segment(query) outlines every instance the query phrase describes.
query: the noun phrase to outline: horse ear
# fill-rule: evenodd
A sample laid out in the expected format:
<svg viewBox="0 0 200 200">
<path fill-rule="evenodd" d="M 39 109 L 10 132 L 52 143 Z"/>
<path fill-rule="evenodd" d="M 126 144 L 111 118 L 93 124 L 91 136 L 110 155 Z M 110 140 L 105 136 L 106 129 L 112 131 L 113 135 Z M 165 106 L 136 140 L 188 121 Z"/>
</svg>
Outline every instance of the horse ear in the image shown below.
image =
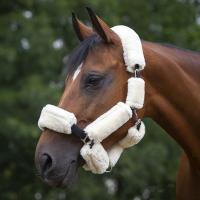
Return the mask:
<svg viewBox="0 0 200 200">
<path fill-rule="evenodd" d="M 112 43 L 114 39 L 115 37 L 116 39 L 116 34 L 110 29 L 108 25 L 93 12 L 93 10 L 87 7 L 86 8 L 89 15 L 93 26 L 95 30 L 103 40 L 107 43 Z"/>
<path fill-rule="evenodd" d="M 77 36 L 80 41 L 82 41 L 86 38 L 90 37 L 90 36 L 95 34 L 93 30 L 85 25 L 76 17 L 75 13 L 72 13 L 72 21 L 73 27 Z"/>
</svg>

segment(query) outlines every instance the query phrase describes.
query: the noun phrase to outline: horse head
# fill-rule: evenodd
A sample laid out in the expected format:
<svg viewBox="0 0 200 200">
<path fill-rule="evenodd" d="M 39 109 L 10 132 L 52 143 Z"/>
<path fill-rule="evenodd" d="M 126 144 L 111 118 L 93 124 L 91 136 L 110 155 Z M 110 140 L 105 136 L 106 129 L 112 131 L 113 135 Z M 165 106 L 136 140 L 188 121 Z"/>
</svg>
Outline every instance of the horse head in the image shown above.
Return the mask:
<svg viewBox="0 0 200 200">
<path fill-rule="evenodd" d="M 67 76 L 65 82 L 65 89 L 57 107 L 75 114 L 77 120 L 76 124 L 80 129 L 84 129 L 86 127 L 119 102 L 125 102 L 127 94 L 127 80 L 134 75 L 128 71 L 127 73 L 123 53 L 123 47 L 119 36 L 101 19 L 91 10 L 87 9 L 94 29 L 85 26 L 73 13 L 72 18 L 74 29 L 81 43 L 70 56 L 67 65 Z M 80 151 L 84 143 L 76 136 L 72 134 L 61 134 L 55 131 L 45 128 L 41 135 L 37 145 L 35 156 L 36 167 L 44 182 L 52 186 L 67 186 L 75 179 L 78 167 L 84 164 L 84 162 L 80 155 Z M 103 147 L 107 150 L 117 143 L 126 136 L 128 130 L 136 120 L 134 114 L 130 119 L 102 141 Z M 141 117 L 143 116 L 144 108 L 137 114 Z"/>
</svg>

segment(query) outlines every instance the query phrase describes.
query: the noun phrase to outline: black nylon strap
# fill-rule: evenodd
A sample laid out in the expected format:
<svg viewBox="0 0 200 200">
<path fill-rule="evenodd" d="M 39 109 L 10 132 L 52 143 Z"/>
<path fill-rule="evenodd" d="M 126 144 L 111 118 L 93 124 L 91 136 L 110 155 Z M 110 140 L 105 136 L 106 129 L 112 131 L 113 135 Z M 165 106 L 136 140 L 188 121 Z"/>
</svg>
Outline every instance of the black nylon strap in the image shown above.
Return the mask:
<svg viewBox="0 0 200 200">
<path fill-rule="evenodd" d="M 73 124 L 71 128 L 72 134 L 73 134 L 77 136 L 85 143 L 89 142 L 90 140 L 88 136 L 83 129 L 79 128 L 77 125 Z"/>
</svg>

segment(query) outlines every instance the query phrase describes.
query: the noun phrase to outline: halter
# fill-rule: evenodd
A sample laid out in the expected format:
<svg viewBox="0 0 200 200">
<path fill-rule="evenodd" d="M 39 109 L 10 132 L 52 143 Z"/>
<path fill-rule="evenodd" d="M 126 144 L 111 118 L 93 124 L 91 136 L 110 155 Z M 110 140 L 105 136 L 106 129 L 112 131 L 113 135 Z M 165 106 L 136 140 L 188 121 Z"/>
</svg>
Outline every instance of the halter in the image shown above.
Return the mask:
<svg viewBox="0 0 200 200">
<path fill-rule="evenodd" d="M 138 72 L 144 69 L 145 63 L 141 42 L 137 33 L 128 27 L 120 25 L 112 28 L 113 31 L 118 35 L 121 40 L 123 49 L 123 56 L 128 72 L 134 73 L 134 77 L 128 78 L 128 90 L 126 100 L 126 102 L 119 102 L 114 106 L 91 123 L 83 130 L 77 126 L 77 120 L 74 114 L 58 107 L 53 105 L 47 105 L 42 109 L 38 124 L 39 128 L 43 131 L 45 127 L 60 133 L 77 135 L 82 140 L 84 144 L 80 151 L 80 153 L 86 163 L 83 168 L 97 174 L 101 174 L 108 171 L 113 168 L 119 159 L 124 149 L 132 146 L 138 143 L 143 137 L 145 133 L 145 127 L 143 122 L 137 117 L 137 110 L 142 108 L 144 103 L 145 89 L 145 83 L 143 79 L 139 77 Z M 136 122 L 133 127 L 129 128 L 127 135 L 120 141 L 107 151 L 104 148 L 101 143 L 107 137 L 117 130 L 131 118 L 134 113 L 136 120 Z"/>
</svg>

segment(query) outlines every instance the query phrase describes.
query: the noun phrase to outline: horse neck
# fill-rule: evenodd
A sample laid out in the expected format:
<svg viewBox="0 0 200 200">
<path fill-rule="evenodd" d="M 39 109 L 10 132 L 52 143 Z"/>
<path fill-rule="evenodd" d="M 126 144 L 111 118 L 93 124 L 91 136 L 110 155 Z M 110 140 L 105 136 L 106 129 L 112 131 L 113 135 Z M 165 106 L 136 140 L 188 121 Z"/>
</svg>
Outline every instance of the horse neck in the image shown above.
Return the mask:
<svg viewBox="0 0 200 200">
<path fill-rule="evenodd" d="M 200 83 L 200 56 L 197 54 L 173 48 L 169 48 L 161 45 L 147 42 L 143 42 L 143 46 L 146 63 L 147 64 L 143 74 L 146 84 L 146 100 L 144 114 L 145 117 L 150 117 L 155 121 L 169 134 L 175 139 L 184 150 L 192 162 L 200 168 L 200 136 L 199 132 L 200 126 L 199 120 L 200 116 L 200 91 L 199 87 Z"/>
</svg>

